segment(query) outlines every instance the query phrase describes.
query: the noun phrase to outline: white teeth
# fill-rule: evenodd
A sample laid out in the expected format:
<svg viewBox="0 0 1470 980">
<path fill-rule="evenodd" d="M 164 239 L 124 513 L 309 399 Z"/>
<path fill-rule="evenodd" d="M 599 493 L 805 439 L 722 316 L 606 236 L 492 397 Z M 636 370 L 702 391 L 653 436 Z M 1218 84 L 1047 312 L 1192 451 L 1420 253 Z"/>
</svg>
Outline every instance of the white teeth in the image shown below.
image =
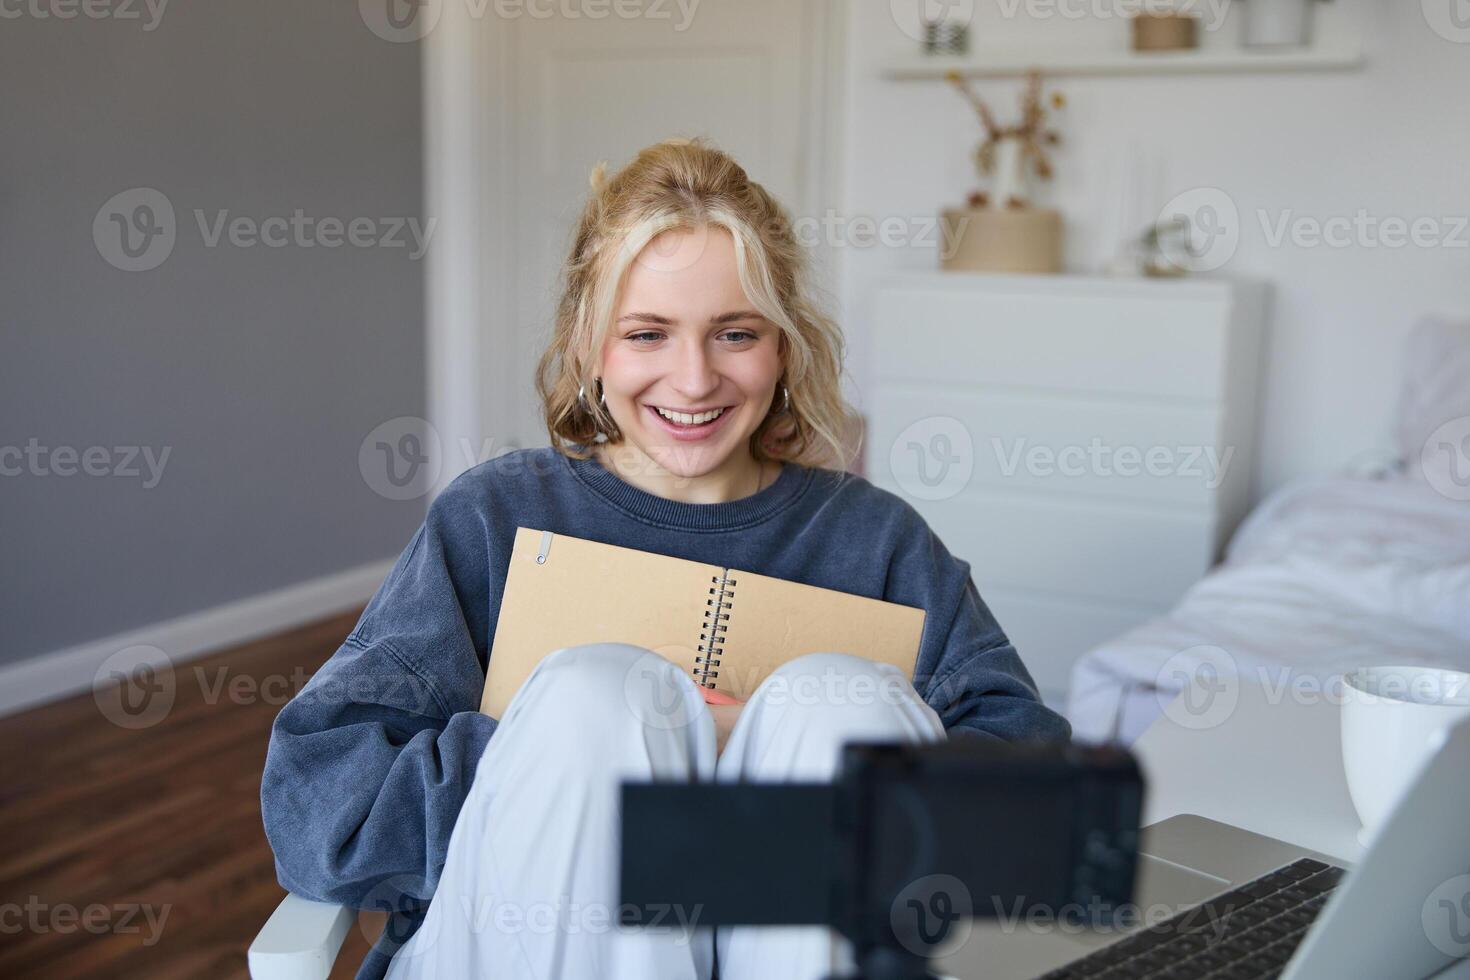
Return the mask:
<svg viewBox="0 0 1470 980">
<path fill-rule="evenodd" d="M 670 411 L 658 406 L 656 410 L 665 418 L 682 425 L 691 425 L 707 423 L 723 414 L 724 408 L 696 414 L 690 414 Z"/>
</svg>

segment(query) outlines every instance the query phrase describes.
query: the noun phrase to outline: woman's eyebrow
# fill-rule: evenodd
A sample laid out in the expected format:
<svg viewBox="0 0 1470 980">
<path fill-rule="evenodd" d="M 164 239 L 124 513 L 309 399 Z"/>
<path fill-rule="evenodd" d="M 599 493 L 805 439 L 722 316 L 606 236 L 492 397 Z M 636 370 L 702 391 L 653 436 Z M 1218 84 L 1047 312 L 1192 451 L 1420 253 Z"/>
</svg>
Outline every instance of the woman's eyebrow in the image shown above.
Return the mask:
<svg viewBox="0 0 1470 980">
<path fill-rule="evenodd" d="M 617 322 L 631 321 L 668 326 L 674 325 L 676 321 L 655 313 L 645 312 L 634 312 L 622 315 Z M 718 315 L 709 319 L 710 324 L 720 324 L 755 319 L 762 319 L 762 315 L 758 311 L 748 310 L 739 310 Z"/>
</svg>

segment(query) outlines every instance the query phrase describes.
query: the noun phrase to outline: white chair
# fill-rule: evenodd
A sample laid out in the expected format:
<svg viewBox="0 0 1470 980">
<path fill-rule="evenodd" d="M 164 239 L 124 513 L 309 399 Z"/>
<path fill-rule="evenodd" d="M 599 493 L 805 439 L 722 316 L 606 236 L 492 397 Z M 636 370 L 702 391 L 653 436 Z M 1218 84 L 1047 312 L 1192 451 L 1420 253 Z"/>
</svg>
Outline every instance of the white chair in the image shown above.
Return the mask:
<svg viewBox="0 0 1470 980">
<path fill-rule="evenodd" d="M 252 980 L 326 980 L 356 915 L 353 909 L 345 906 L 313 901 L 289 893 L 269 918 L 253 941 L 248 952 L 248 968 Z"/>
</svg>

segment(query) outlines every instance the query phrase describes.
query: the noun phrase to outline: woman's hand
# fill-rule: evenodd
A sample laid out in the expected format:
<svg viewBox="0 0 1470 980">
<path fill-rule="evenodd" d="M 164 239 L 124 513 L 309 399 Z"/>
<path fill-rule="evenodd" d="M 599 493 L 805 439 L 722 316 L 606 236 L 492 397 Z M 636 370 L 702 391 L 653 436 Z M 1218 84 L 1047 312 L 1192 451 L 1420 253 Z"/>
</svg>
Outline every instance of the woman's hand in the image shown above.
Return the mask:
<svg viewBox="0 0 1470 980">
<path fill-rule="evenodd" d="M 729 695 L 710 688 L 701 688 L 701 692 L 714 720 L 717 743 L 717 754 L 722 753 L 731 732 L 745 703 Z"/>
</svg>

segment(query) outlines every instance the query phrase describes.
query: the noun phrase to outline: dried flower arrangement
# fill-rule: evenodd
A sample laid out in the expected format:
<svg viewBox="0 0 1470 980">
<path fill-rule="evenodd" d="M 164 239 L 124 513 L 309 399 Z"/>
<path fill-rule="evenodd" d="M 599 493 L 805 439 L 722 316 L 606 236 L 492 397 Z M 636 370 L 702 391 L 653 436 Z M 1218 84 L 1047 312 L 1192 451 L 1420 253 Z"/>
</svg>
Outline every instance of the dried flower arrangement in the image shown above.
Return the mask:
<svg viewBox="0 0 1470 980">
<path fill-rule="evenodd" d="M 1021 121 L 1007 128 L 999 125 L 989 107 L 969 86 L 963 74 L 957 70 L 949 70 L 945 76 L 974 107 L 985 133 L 974 154 L 977 169 L 983 178 L 993 178 L 991 193 L 976 189 L 968 198 L 969 207 L 1019 209 L 1031 206 L 1026 189 L 1027 166 L 1039 179 L 1050 179 L 1054 173 L 1045 149 L 1060 144 L 1060 133 L 1045 126 L 1047 113 L 1046 102 L 1059 111 L 1066 103 L 1062 93 L 1054 90 L 1047 100 L 1043 99 L 1041 73 L 1033 69 L 1027 76 L 1027 84 L 1021 99 Z"/>
</svg>

